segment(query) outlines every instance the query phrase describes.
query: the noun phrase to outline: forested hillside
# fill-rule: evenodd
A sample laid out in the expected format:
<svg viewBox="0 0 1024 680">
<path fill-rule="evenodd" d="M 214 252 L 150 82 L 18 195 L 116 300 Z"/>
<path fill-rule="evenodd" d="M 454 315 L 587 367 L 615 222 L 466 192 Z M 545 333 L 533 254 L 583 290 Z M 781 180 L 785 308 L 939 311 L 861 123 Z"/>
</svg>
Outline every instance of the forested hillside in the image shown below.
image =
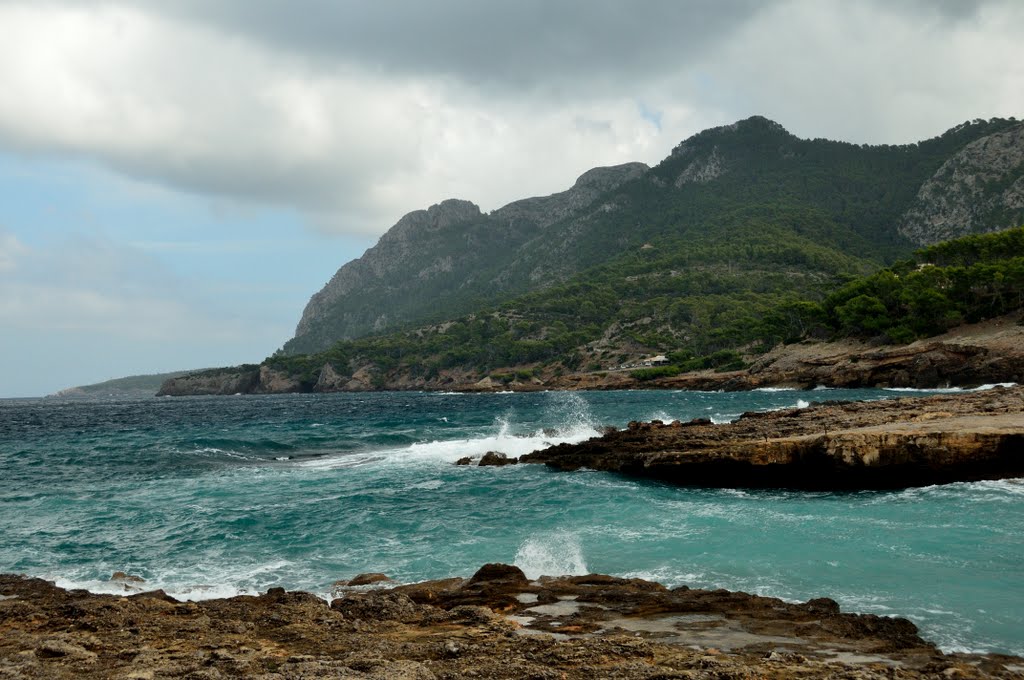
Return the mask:
<svg viewBox="0 0 1024 680">
<path fill-rule="evenodd" d="M 973 121 L 919 144 L 875 147 L 793 137 L 776 123 L 757 117 L 692 136 L 654 169 L 637 164 L 590 170 L 567 192 L 518 202 L 486 215 L 467 201 L 449 201 L 405 217 L 365 256 L 344 266 L 307 307 L 298 337 L 260 366 L 209 372 L 193 385 L 202 391 L 289 391 L 436 387 L 480 381 L 538 381 L 571 373 L 633 371 L 647 356 L 665 354 L 670 363 L 633 376 L 655 377 L 698 368 L 732 368 L 780 344 L 806 338 L 858 337 L 900 344 L 956 325 L 1020 309 L 1022 292 L 1021 229 L 929 246 L 915 253 L 900 229 L 912 204 L 919 212 L 934 183 L 953 177 L 974 187 L 958 194 L 957 211 L 971 198 L 985 201 L 987 186 L 1002 203 L 1014 206 L 1018 166 L 985 150 L 1015 148 L 1022 124 L 1012 120 Z M 1024 222 L 1024 211 L 994 210 L 986 203 L 968 229 L 989 232 L 1003 225 L 985 221 L 992 216 Z M 930 244 L 927 225 L 919 223 L 913 238 Z M 974 168 L 986 182 L 965 181 L 964 168 Z M 935 205 L 930 217 L 956 213 Z M 184 379 L 172 393 L 191 393 Z"/>
<path fill-rule="evenodd" d="M 822 339 L 852 336 L 899 343 L 942 332 L 957 323 L 978 321 L 1024 308 L 1024 227 L 987 235 L 970 237 L 922 249 L 912 258 L 866 276 L 851 276 L 864 263 L 807 243 L 783 227 L 746 218 L 745 223 L 760 236 L 731 242 L 710 242 L 695 251 L 653 247 L 589 271 L 570 283 L 512 300 L 499 308 L 433 326 L 339 343 L 326 352 L 296 357 L 280 355 L 268 359 L 265 366 L 294 378 L 303 389 L 314 388 L 326 364 L 341 376 L 363 370 L 383 387 L 397 375 L 414 380 L 434 380 L 444 370 L 457 370 L 463 375 L 525 380 L 549 372 L 610 370 L 654 352 L 667 353 L 672 365 L 636 372 L 637 377 L 657 377 L 700 368 L 737 368 L 741 356 L 809 337 Z M 827 294 L 823 269 L 847 271 L 848 283 Z M 704 263 L 699 271 L 661 277 L 665 267 L 684 266 L 690 257 Z M 783 273 L 770 275 L 750 265 L 766 262 Z M 783 293 L 773 275 L 790 279 Z"/>
<path fill-rule="evenodd" d="M 485 215 L 468 201 L 448 201 L 406 216 L 361 258 L 347 264 L 308 304 L 293 340 L 283 348 L 288 355 L 323 350 L 339 339 L 351 339 L 406 327 L 450 320 L 470 312 L 499 308 L 520 295 L 545 291 L 574 281 L 585 271 L 587 279 L 609 275 L 595 270 L 607 265 L 615 273 L 634 258 L 653 258 L 667 267 L 658 276 L 677 279 L 701 279 L 701 267 L 710 267 L 712 280 L 731 279 L 723 288 L 732 293 L 747 292 L 756 308 L 763 293 L 798 292 L 809 283 L 776 257 L 760 261 L 752 254 L 764 252 L 763 228 L 800 241 L 800 248 L 845 254 L 847 264 L 836 269 L 814 265 L 810 269 L 834 278 L 866 266 L 883 266 L 911 253 L 911 241 L 898 228 L 912 205 L 918 210 L 929 203 L 919 190 L 945 163 L 968 145 L 1020 127 L 1016 121 L 997 119 L 965 123 L 932 140 L 900 146 L 874 146 L 797 138 L 773 121 L 757 117 L 700 133 L 680 144 L 669 157 L 651 170 L 638 163 L 586 172 L 570 190 L 548 197 L 520 201 Z M 990 211 L 979 215 L 970 228 L 981 231 L 1012 226 L 1024 219 L 1024 211 Z M 996 168 L 985 176 L 995 190 L 1014 180 L 1017 168 Z M 753 265 L 746 288 L 732 274 L 719 271 L 729 263 Z M 687 294 L 694 288 L 681 280 L 672 282 L 664 292 Z M 974 153 L 971 167 L 978 172 L 992 159 Z M 649 268 L 635 274 L 653 285 L 656 271 Z M 913 232 L 917 242 L 928 242 L 926 226 Z M 736 252 L 721 251 L 725 243 Z"/>
</svg>

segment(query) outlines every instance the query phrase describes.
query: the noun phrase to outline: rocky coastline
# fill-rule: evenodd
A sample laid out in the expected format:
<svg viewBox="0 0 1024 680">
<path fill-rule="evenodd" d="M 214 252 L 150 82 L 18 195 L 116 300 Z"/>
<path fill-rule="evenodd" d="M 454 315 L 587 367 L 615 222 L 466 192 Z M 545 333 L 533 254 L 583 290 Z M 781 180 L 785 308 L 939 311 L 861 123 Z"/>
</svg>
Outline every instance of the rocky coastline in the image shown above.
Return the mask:
<svg viewBox="0 0 1024 680">
<path fill-rule="evenodd" d="M 158 396 L 355 392 L 394 390 L 480 392 L 566 390 L 668 389 L 736 391 L 778 386 L 808 389 L 818 386 L 841 388 L 894 387 L 927 389 L 954 386 L 970 387 L 1007 382 L 1024 383 L 1024 329 L 1017 314 L 976 324 L 960 327 L 946 334 L 904 345 L 879 345 L 853 340 L 833 342 L 807 341 L 778 347 L 764 355 L 749 358 L 751 364 L 744 370 L 720 372 L 706 370 L 647 380 L 639 379 L 631 369 L 566 372 L 534 366 L 509 366 L 494 372 L 509 379 L 505 380 L 457 369 L 447 369 L 430 378 L 393 372 L 380 374 L 370 366 L 362 366 L 345 375 L 328 363 L 318 370 L 315 381 L 305 381 L 264 364 L 202 371 L 169 379 L 161 385 Z"/>
<path fill-rule="evenodd" d="M 738 592 L 669 588 L 653 582 L 599 575 L 528 578 L 517 567 L 489 563 L 470 577 L 396 586 L 379 573 L 337 584 L 331 602 L 311 594 L 275 588 L 264 594 L 182 603 L 157 590 L 118 597 L 58 588 L 51 583 L 23 576 L 0 575 L 0 678 L 256 678 L 266 680 L 289 678 L 439 679 L 454 678 L 618 678 L 622 679 L 717 678 L 1024 678 L 1023 658 L 996 654 L 945 654 L 923 638 L 907 619 L 843 613 L 835 602 L 824 597 L 800 604 Z"/>
<path fill-rule="evenodd" d="M 584 468 L 656 479 L 683 486 L 836 490 L 889 489 L 962 481 L 1024 477 L 1024 387 L 997 387 L 983 391 L 867 402 L 828 402 L 772 412 L 745 413 L 733 423 L 714 424 L 704 418 L 685 423 L 631 422 L 628 427 L 576 444 L 562 444 L 521 456 L 517 462 L 542 464 L 564 472 Z"/>
</svg>

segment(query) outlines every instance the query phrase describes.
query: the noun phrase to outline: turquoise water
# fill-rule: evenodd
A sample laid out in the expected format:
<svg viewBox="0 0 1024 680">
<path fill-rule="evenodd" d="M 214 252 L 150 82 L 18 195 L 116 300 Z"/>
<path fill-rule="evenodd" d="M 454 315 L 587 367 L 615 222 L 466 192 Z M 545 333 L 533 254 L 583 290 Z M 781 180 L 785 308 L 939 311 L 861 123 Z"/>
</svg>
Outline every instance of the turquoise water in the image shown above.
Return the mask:
<svg viewBox="0 0 1024 680">
<path fill-rule="evenodd" d="M 745 410 L 791 407 L 825 399 L 869 399 L 901 396 L 893 392 L 828 390 L 735 393 L 625 392 L 462 395 L 406 393 L 256 396 L 108 401 L 0 400 L 0 571 L 25 573 L 100 592 L 118 591 L 107 579 L 117 569 L 144 577 L 148 586 L 193 599 L 259 591 L 276 586 L 328 594 L 332 582 L 366 571 L 382 571 L 403 582 L 470 574 L 487 561 L 515 562 L 529 575 L 598 572 L 655 579 L 670 586 L 721 587 L 798 600 L 831 596 L 846 610 L 908 616 L 943 649 L 1024 653 L 1024 480 L 957 484 L 904 491 L 843 494 L 684 489 L 587 471 L 557 474 L 541 466 L 455 467 L 455 459 L 496 449 L 517 456 L 552 442 L 583 440 L 604 424 L 622 427 L 631 419 L 733 419 Z"/>
</svg>

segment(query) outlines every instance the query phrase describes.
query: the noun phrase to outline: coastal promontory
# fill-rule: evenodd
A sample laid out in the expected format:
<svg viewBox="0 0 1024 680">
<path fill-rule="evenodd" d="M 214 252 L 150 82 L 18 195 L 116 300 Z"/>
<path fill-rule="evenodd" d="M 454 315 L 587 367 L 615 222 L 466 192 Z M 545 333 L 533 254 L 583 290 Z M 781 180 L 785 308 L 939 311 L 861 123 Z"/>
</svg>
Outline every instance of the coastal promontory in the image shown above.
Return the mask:
<svg viewBox="0 0 1024 680">
<path fill-rule="evenodd" d="M 1024 387 L 998 388 L 976 392 L 868 402 L 828 402 L 777 411 L 746 413 L 733 423 L 717 424 L 703 418 L 685 423 L 631 422 L 628 427 L 578 444 L 562 444 L 520 457 L 520 463 L 541 463 L 558 470 L 594 469 L 656 479 L 684 486 L 840 490 L 887 489 L 1024 476 Z"/>
</svg>

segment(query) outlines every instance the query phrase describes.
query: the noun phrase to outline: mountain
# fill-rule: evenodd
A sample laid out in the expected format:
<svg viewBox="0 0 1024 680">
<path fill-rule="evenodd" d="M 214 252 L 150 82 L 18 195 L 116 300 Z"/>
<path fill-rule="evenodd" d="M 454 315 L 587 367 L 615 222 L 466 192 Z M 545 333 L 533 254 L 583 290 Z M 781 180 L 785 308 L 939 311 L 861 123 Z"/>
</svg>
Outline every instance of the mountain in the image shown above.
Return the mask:
<svg viewBox="0 0 1024 680">
<path fill-rule="evenodd" d="M 322 353 L 295 356 L 275 355 L 261 364 L 210 370 L 165 381 L 159 394 L 174 395 L 421 389 L 488 391 L 500 389 L 623 389 L 650 386 L 677 389 L 742 389 L 783 384 L 800 385 L 929 387 L 1023 380 L 1024 366 L 1021 342 L 1024 302 L 1024 227 L 943 242 L 917 251 L 913 258 L 841 284 L 828 270 L 856 267 L 858 262 L 828 249 L 812 247 L 768 222 L 746 222 L 749 231 L 736 244 L 712 243 L 691 256 L 701 265 L 690 275 L 665 273 L 665 259 L 679 262 L 680 252 L 643 249 L 635 258 L 589 270 L 567 283 L 516 298 L 500 306 L 434 325 L 338 343 Z M 910 342 L 950 332 L 943 341 Z M 833 343 L 794 341 L 827 338 Z M 652 359 L 655 350 L 668 355 Z"/>
<path fill-rule="evenodd" d="M 308 304 L 294 340 L 260 365 L 214 370 L 166 382 L 161 389 L 167 394 L 408 389 L 490 389 L 503 384 L 565 387 L 570 376 L 616 376 L 661 353 L 676 370 L 734 368 L 784 342 L 849 334 L 871 341 L 904 343 L 963 322 L 1021 308 L 1020 262 L 989 262 L 996 249 L 1017 248 L 1018 235 L 939 248 L 936 253 L 978 252 L 951 268 L 937 259 L 910 260 L 915 243 L 936 243 L 955 222 L 958 230 L 977 234 L 996 231 L 1024 217 L 1017 208 L 1024 124 L 1011 120 L 968 121 L 933 139 L 901 146 L 872 146 L 797 138 L 773 121 L 755 117 L 693 135 L 654 168 L 632 164 L 588 171 L 565 193 L 518 201 L 486 215 L 469 201 L 449 200 L 406 216 L 362 257 L 347 264 Z"/>
<path fill-rule="evenodd" d="M 797 138 L 773 121 L 756 116 L 730 125 L 706 130 L 682 142 L 654 169 L 638 163 L 588 171 L 567 192 L 518 201 L 485 215 L 469 201 L 449 200 L 405 216 L 360 258 L 344 265 L 326 286 L 311 299 L 284 354 L 295 355 L 327 350 L 333 343 L 442 321 L 487 308 L 495 308 L 521 295 L 562 286 L 595 267 L 618 266 L 646 247 L 680 255 L 675 264 L 700 266 L 685 250 L 707 250 L 704 244 L 715 242 L 730 250 L 743 241 L 753 251 L 763 246 L 765 232 L 749 226 L 771 224 L 770 232 L 801 240 L 801 247 L 831 250 L 850 265 L 830 274 L 857 273 L 864 267 L 876 267 L 909 254 L 913 246 L 947 239 L 952 222 L 968 232 L 984 232 L 1022 222 L 1021 179 L 1022 125 L 1013 120 L 969 121 L 933 139 L 901 146 L 873 146 Z"/>
<path fill-rule="evenodd" d="M 409 322 L 422 321 L 470 311 L 489 298 L 511 288 L 499 278 L 487 274 L 500 269 L 517 250 L 553 223 L 581 213 L 600 195 L 646 172 L 648 167 L 640 162 L 611 167 L 595 168 L 583 174 L 569 190 L 554 195 L 517 201 L 486 215 L 472 202 L 451 199 L 404 216 L 364 256 L 341 267 L 328 284 L 311 298 L 298 325 L 295 338 L 284 346 L 288 354 L 323 350 L 337 340 L 366 335 Z"/>
</svg>

